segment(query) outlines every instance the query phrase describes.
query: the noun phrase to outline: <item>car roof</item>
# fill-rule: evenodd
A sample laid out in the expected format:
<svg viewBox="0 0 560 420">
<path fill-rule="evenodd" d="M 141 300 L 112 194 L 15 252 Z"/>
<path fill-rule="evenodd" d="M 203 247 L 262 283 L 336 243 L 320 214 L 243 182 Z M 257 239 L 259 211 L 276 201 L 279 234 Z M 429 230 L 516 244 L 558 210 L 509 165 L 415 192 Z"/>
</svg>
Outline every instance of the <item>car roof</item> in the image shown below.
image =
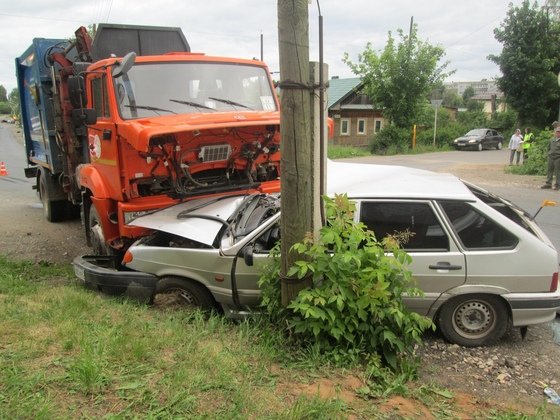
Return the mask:
<svg viewBox="0 0 560 420">
<path fill-rule="evenodd" d="M 460 179 L 450 174 L 400 166 L 336 162 L 329 160 L 327 164 L 327 195 L 347 193 L 350 198 L 401 198 L 424 199 L 442 199 L 475 200 L 474 195 Z"/>
</svg>

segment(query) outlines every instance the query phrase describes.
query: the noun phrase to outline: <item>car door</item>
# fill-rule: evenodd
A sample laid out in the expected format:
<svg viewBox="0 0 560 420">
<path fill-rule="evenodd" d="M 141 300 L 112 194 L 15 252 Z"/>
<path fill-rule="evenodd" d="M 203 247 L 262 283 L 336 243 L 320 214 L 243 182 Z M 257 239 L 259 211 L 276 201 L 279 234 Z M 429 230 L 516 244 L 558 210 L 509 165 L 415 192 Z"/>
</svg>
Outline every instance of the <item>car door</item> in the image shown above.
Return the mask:
<svg viewBox="0 0 560 420">
<path fill-rule="evenodd" d="M 250 236 L 252 237 L 244 241 L 245 245 L 238 250 L 232 270 L 239 300 L 240 305 L 255 306 L 260 302 L 260 290 L 258 283 L 261 274 L 266 265 L 270 260 L 270 252 L 278 242 L 280 238 L 280 234 L 279 215 L 266 223 L 267 227 L 254 232 Z"/>
<path fill-rule="evenodd" d="M 465 257 L 452 237 L 444 219 L 433 202 L 424 200 L 390 200 L 384 199 L 374 200 L 364 199 L 359 202 L 358 209 L 358 217 L 376 236 L 379 241 L 386 236 L 401 232 L 408 231 L 413 234 L 407 243 L 402 244 L 403 249 L 412 257 L 412 262 L 409 267 L 417 286 L 424 292 L 424 297 L 404 297 L 404 302 L 410 310 L 426 315 L 433 303 L 437 301 L 441 294 L 450 289 L 464 284 L 466 277 L 466 270 Z"/>
</svg>

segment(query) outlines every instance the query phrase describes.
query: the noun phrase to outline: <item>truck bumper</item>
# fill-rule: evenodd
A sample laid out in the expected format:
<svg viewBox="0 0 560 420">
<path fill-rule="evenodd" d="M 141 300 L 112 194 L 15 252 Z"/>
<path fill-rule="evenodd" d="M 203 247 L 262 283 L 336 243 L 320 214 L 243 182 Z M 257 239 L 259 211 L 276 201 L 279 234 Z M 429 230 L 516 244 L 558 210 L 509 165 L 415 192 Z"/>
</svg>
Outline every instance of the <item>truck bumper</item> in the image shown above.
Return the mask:
<svg viewBox="0 0 560 420">
<path fill-rule="evenodd" d="M 153 297 L 158 279 L 155 275 L 134 271 L 118 270 L 112 267 L 113 258 L 106 256 L 90 256 L 89 255 L 76 257 L 73 261 L 74 272 L 77 278 L 82 281 L 86 287 L 96 290 L 100 290 L 105 293 L 113 295 L 122 295 L 150 303 Z"/>
</svg>

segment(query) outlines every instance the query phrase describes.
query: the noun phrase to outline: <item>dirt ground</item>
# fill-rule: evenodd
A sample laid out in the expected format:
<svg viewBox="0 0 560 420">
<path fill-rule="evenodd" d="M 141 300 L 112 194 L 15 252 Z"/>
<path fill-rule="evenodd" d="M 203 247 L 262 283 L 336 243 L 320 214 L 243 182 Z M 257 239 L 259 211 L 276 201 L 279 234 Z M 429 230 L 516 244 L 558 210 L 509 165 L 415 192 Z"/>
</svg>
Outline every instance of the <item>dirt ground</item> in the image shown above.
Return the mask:
<svg viewBox="0 0 560 420">
<path fill-rule="evenodd" d="M 560 324 L 553 323 L 529 328 L 524 340 L 518 330 L 513 330 L 495 347 L 470 349 L 448 344 L 437 334 L 426 335 L 424 347 L 417 349 L 422 361 L 418 385 L 429 383 L 436 384 L 453 392 L 453 401 L 465 414 L 465 419 L 479 407 L 507 407 L 516 411 L 530 413 L 547 400 L 542 391 L 545 384 L 560 392 L 560 348 L 557 343 L 560 339 Z M 41 203 L 30 191 L 32 183 L 14 172 L 23 170 L 14 168 L 6 182 L 15 183 L 19 193 L 0 194 L 0 254 L 14 258 L 45 262 L 70 263 L 75 256 L 88 253 L 80 220 L 54 224 L 44 222 Z M 480 165 L 465 164 L 445 170 L 474 183 L 514 184 L 536 187 L 542 183 L 542 177 L 518 176 L 504 173 L 504 165 L 485 165 L 482 172 Z M 418 408 L 418 404 L 399 397 L 384 403 L 400 416 L 424 419 L 423 410 Z M 15 127 L 10 127 L 16 136 L 21 136 Z M 560 419 L 560 407 L 557 414 Z"/>
</svg>

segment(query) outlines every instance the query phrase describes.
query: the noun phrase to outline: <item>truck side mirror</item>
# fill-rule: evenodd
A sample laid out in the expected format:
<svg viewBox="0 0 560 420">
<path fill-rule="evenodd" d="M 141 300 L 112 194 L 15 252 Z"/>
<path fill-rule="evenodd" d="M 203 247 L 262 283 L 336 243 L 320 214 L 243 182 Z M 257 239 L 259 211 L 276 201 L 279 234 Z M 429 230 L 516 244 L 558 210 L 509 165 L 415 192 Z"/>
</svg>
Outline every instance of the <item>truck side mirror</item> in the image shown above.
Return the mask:
<svg viewBox="0 0 560 420">
<path fill-rule="evenodd" d="M 124 56 L 120 63 L 118 63 L 113 67 L 112 72 L 112 76 L 115 78 L 121 77 L 125 74 L 131 69 L 135 62 L 136 54 L 135 52 L 130 52 Z"/>
<path fill-rule="evenodd" d="M 72 120 L 75 126 L 78 127 L 84 125 L 94 125 L 97 121 L 97 117 L 95 109 L 84 108 L 80 108 L 72 110 Z"/>
<path fill-rule="evenodd" d="M 245 246 L 242 252 L 243 254 L 243 258 L 247 266 L 253 266 L 254 262 L 253 255 L 253 245 L 251 244 L 247 244 L 249 245 Z"/>
<path fill-rule="evenodd" d="M 84 80 L 82 76 L 69 76 L 67 81 L 70 101 L 73 108 L 82 108 L 86 106 L 87 100 L 85 90 L 85 85 Z"/>
</svg>

